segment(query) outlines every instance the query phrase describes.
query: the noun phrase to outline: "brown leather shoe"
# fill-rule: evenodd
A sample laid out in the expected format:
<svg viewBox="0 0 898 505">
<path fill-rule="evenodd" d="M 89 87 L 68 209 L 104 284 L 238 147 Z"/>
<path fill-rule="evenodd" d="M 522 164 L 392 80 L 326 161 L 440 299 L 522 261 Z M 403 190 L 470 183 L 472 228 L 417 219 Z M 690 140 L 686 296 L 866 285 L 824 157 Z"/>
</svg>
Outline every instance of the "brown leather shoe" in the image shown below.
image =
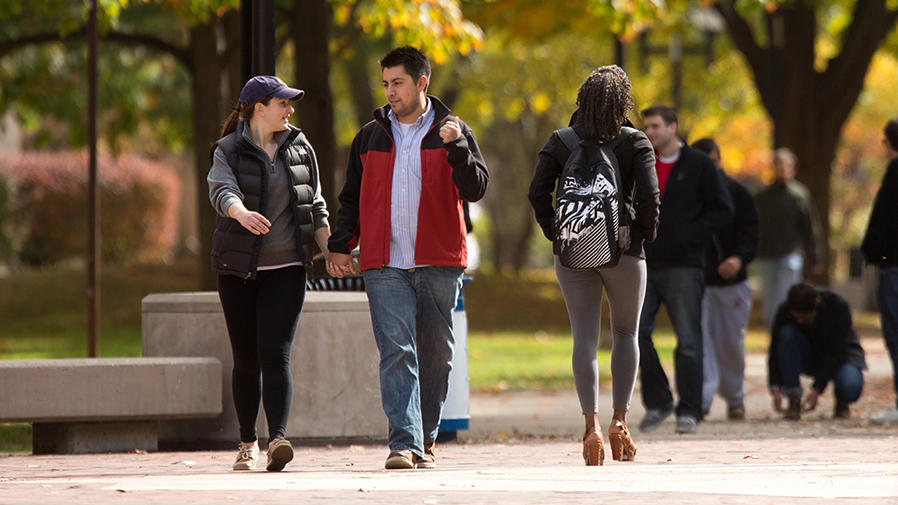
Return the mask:
<svg viewBox="0 0 898 505">
<path fill-rule="evenodd" d="M 604 450 L 602 437 L 596 426 L 587 430 L 584 436 L 583 443 L 583 456 L 586 466 L 599 466 L 603 465 L 604 459 Z"/>
<path fill-rule="evenodd" d="M 608 431 L 613 460 L 616 461 L 635 461 L 636 448 L 631 438 L 626 424 L 617 419 L 613 419 Z"/>
<path fill-rule="evenodd" d="M 420 457 L 413 453 L 413 460 L 415 464 L 415 468 L 426 469 L 432 469 L 436 467 L 435 456 L 435 442 L 428 443 L 425 443 L 424 450 L 424 456 Z"/>
<path fill-rule="evenodd" d="M 413 460 L 414 454 L 409 450 L 391 451 L 385 463 L 385 469 L 415 469 L 415 464 Z"/>
</svg>

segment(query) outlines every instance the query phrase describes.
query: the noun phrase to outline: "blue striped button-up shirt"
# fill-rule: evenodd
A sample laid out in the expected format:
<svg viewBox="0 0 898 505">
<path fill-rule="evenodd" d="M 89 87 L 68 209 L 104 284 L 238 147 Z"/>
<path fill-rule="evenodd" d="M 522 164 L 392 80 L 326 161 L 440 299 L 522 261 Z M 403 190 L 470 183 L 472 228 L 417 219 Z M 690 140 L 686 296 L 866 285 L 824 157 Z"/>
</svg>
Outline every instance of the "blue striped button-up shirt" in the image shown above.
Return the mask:
<svg viewBox="0 0 898 505">
<path fill-rule="evenodd" d="M 425 111 L 413 124 L 401 124 L 392 111 L 387 114 L 391 121 L 395 150 L 395 155 L 392 178 L 390 219 L 391 227 L 390 257 L 389 266 L 402 269 L 408 269 L 424 265 L 416 265 L 414 256 L 417 232 L 417 222 L 422 183 L 421 150 L 421 142 L 431 127 L 434 116 L 434 111 L 428 98 Z"/>
</svg>

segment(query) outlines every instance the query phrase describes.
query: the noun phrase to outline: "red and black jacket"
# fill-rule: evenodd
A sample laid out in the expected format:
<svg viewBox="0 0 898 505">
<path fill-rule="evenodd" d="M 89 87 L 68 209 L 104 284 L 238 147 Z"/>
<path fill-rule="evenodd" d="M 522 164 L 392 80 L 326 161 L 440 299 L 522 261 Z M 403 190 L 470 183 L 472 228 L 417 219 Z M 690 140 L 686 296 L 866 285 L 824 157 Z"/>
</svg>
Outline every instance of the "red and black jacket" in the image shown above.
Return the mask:
<svg viewBox="0 0 898 505">
<path fill-rule="evenodd" d="M 439 134 L 440 127 L 451 118 L 449 109 L 435 97 L 429 96 L 434 112 L 434 121 L 421 143 L 421 169 L 422 183 L 415 250 L 415 264 L 427 265 L 467 267 L 466 231 L 463 212 L 463 201 L 475 202 L 484 196 L 489 177 L 488 171 L 471 129 L 461 121 L 462 135 L 454 141 L 444 144 Z M 351 148 L 344 186 L 339 196 L 340 207 L 328 246 L 331 252 L 349 253 L 357 244 L 361 244 L 359 259 L 360 269 L 381 268 L 389 263 L 391 230 L 390 220 L 391 190 L 395 153 L 395 147 L 389 116 L 389 104 L 373 111 L 374 120 L 364 125 L 354 138 Z"/>
</svg>

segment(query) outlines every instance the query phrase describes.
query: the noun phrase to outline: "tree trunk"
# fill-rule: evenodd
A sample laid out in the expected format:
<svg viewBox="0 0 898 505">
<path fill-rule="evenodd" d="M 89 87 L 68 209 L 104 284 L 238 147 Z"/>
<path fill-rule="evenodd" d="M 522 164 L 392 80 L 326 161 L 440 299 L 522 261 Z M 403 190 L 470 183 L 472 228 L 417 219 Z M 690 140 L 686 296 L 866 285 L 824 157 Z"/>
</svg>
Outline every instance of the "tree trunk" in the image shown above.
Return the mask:
<svg viewBox="0 0 898 505">
<path fill-rule="evenodd" d="M 336 139 L 334 129 L 334 105 L 329 81 L 330 73 L 330 58 L 328 46 L 331 27 L 331 12 L 328 0 L 311 0 L 304 2 L 298 2 L 294 8 L 290 27 L 295 49 L 294 53 L 295 85 L 307 92 L 297 106 L 299 122 L 315 151 L 319 168 L 322 192 L 332 216 L 336 214 L 338 203 L 337 197 L 340 188 L 335 187 L 336 153 Z"/>
<path fill-rule="evenodd" d="M 778 5 L 774 11 L 766 14 L 767 46 L 761 47 L 751 25 L 738 13 L 733 0 L 715 2 L 714 6 L 724 19 L 729 35 L 751 69 L 762 102 L 774 125 L 774 147 L 788 147 L 795 152 L 797 159 L 797 178 L 809 188 L 821 228 L 824 249 L 820 264 L 822 275 L 813 280 L 824 283 L 828 277 L 828 251 L 831 166 L 833 162 L 841 130 L 861 92 L 866 74 L 874 54 L 898 19 L 898 10 L 888 8 L 886 0 L 858 0 L 855 4 L 850 23 L 841 36 L 840 52 L 829 60 L 824 71 L 817 71 L 817 13 L 813 2 L 799 0 Z"/>
<path fill-rule="evenodd" d="M 216 278 L 209 265 L 209 257 L 215 220 L 215 212 L 210 203 L 208 196 L 206 178 L 210 165 L 210 149 L 213 143 L 218 140 L 221 126 L 228 110 L 222 110 L 222 68 L 218 59 L 218 32 L 216 28 L 217 18 L 213 17 L 209 21 L 193 26 L 190 31 L 191 41 L 190 48 L 193 66 L 192 85 L 194 156 L 197 196 L 198 230 L 201 246 L 199 255 L 201 288 L 206 290 L 215 289 Z"/>
<path fill-rule="evenodd" d="M 372 112 L 377 106 L 372 93 L 373 82 L 368 69 L 370 54 L 367 47 L 368 41 L 361 38 L 355 41 L 351 56 L 346 62 L 345 66 L 348 79 L 348 83 L 352 98 L 354 114 L 359 127 L 367 123 L 373 119 Z"/>
</svg>

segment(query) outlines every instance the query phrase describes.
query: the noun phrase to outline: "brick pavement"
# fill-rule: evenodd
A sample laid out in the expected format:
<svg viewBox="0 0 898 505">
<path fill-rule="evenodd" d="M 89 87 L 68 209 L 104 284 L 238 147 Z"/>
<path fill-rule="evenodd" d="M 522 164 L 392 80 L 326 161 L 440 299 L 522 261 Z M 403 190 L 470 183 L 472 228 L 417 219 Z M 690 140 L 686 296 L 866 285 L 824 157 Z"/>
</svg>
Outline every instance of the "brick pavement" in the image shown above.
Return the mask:
<svg viewBox="0 0 898 505">
<path fill-rule="evenodd" d="M 471 430 L 460 432 L 460 443 L 443 444 L 438 450 L 439 466 L 436 470 L 386 472 L 381 467 L 387 451 L 384 446 L 297 447 L 297 457 L 282 474 L 230 472 L 234 452 L 166 452 L 139 454 L 32 456 L 28 455 L 0 455 L 0 505 L 226 503 L 488 504 L 656 503 L 663 500 L 665 504 L 772 503 L 805 504 L 838 501 L 850 504 L 898 504 L 898 426 L 871 426 L 869 416 L 892 402 L 889 362 L 875 340 L 864 343 L 870 365 L 865 393 L 849 420 L 832 420 L 830 396 L 824 396 L 819 410 L 797 423 L 783 421 L 771 411 L 763 377 L 763 356 L 749 356 L 747 379 L 747 422 L 726 422 L 719 400 L 695 436 L 674 436 L 672 419 L 650 434 L 633 433 L 638 448 L 637 461 L 630 463 L 607 462 L 604 467 L 584 467 L 579 452 L 580 418 L 574 391 L 473 393 Z M 637 424 L 642 415 L 638 392 L 633 399 L 631 424 Z M 603 387 L 600 393 L 603 403 L 610 399 L 610 391 Z"/>
<path fill-rule="evenodd" d="M 576 446 L 568 441 L 535 440 L 511 443 L 454 444 L 438 449 L 439 465 L 437 470 L 385 471 L 381 467 L 386 451 L 380 447 L 363 446 L 299 448 L 296 459 L 283 473 L 229 472 L 232 452 L 159 453 L 73 456 L 11 456 L 0 458 L 0 503 L 11 505 L 48 504 L 266 503 L 467 504 L 494 503 L 545 504 L 598 503 L 688 503 L 698 505 L 716 503 L 815 503 L 838 498 L 840 503 L 894 504 L 898 499 L 898 466 L 893 455 L 898 451 L 898 436 L 775 439 L 694 439 L 652 440 L 640 443 L 635 463 L 606 462 L 604 467 L 584 467 Z"/>
</svg>

